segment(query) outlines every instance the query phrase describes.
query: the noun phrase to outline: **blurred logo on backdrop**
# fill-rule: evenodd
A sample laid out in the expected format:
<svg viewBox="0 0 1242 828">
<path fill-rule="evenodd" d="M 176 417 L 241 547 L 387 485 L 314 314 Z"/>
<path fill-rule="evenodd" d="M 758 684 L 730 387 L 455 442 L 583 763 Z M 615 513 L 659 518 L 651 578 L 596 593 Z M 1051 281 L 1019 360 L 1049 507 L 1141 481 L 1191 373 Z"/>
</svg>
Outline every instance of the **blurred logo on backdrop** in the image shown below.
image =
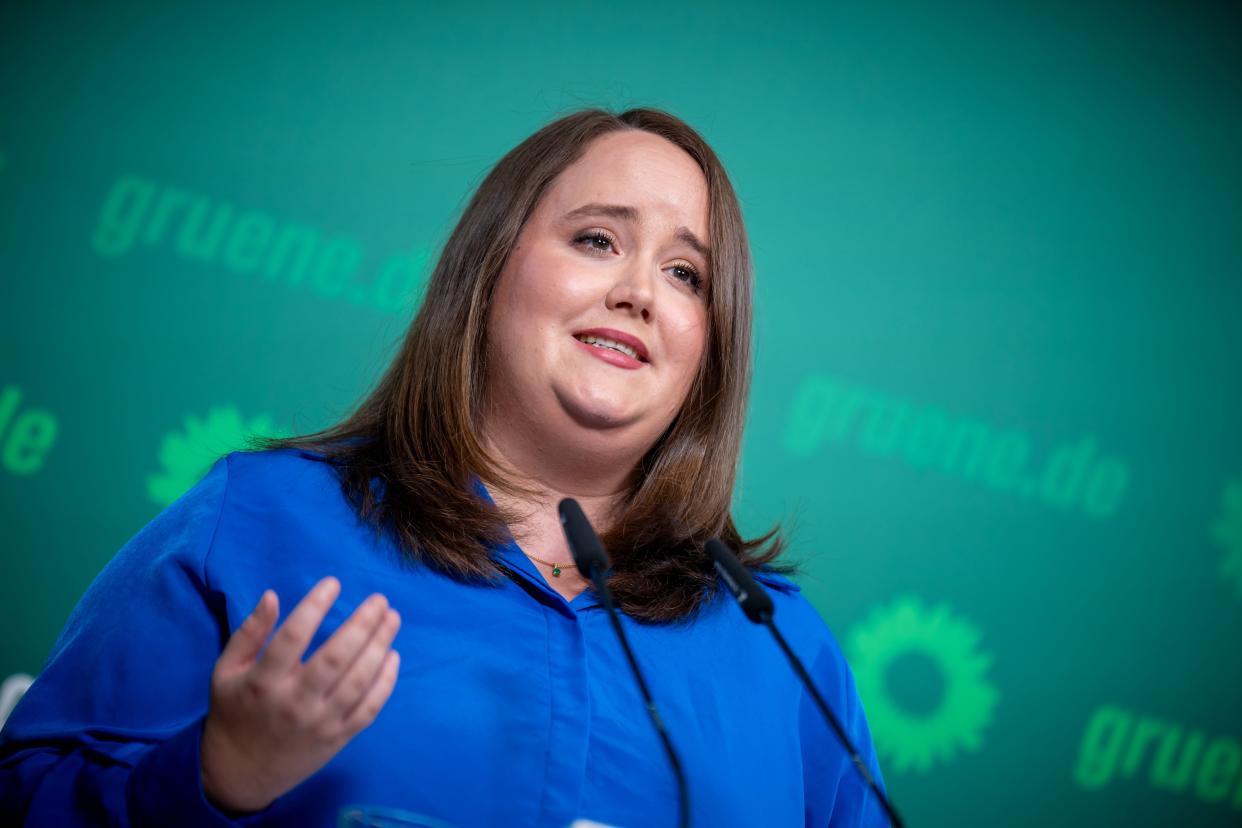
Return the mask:
<svg viewBox="0 0 1242 828">
<path fill-rule="evenodd" d="M 969 481 L 999 493 L 1021 497 L 1048 508 L 1079 512 L 1098 521 L 1115 517 L 1130 486 L 1130 468 L 1122 459 L 1100 450 L 1095 438 L 1088 435 L 1052 446 L 1041 462 L 1032 435 L 1024 430 L 993 425 L 971 416 L 951 413 L 937 406 L 920 404 L 884 393 L 838 381 L 825 375 L 813 374 L 805 377 L 795 392 L 784 436 L 785 449 L 794 457 L 809 457 L 826 445 L 851 447 L 862 453 Z"/>
<path fill-rule="evenodd" d="M 431 251 L 424 246 L 370 261 L 360 241 L 350 236 L 323 231 L 308 224 L 133 174 L 118 177 L 106 197 L 90 240 L 96 254 L 106 259 L 118 259 L 149 248 L 185 261 L 297 290 L 308 290 L 327 299 L 340 299 L 384 313 L 405 314 L 412 311 L 424 282 Z"/>
<path fill-rule="evenodd" d="M 287 432 L 278 430 L 271 418 L 265 415 L 257 415 L 247 421 L 238 408 L 227 404 L 211 407 L 205 416 L 185 415 L 182 429 L 167 433 L 161 441 L 158 459 L 161 471 L 147 475 L 146 483 L 147 493 L 151 500 L 162 507 L 171 504 L 204 476 L 216 460 L 230 452 L 246 448 L 246 438 L 251 435 L 270 436 L 287 436 Z"/>
<path fill-rule="evenodd" d="M 928 772 L 935 764 L 952 760 L 960 750 L 975 751 L 981 747 L 984 730 L 990 722 L 1000 694 L 986 677 L 993 658 L 979 649 L 980 631 L 942 604 L 926 609 L 917 597 L 904 596 L 874 609 L 868 618 L 851 629 L 847 638 L 848 657 L 878 752 L 896 772 Z"/>
<path fill-rule="evenodd" d="M 24 405 L 22 389 L 15 385 L 6 385 L 0 391 L 0 468 L 16 476 L 32 475 L 45 467 L 47 456 L 55 444 L 60 428 L 58 418 L 49 411 Z"/>
<path fill-rule="evenodd" d="M 1085 790 L 1096 791 L 1117 782 L 1146 784 L 1158 791 L 1191 795 L 1206 803 L 1221 803 L 1231 796 L 1230 807 L 1242 810 L 1242 743 L 1226 735 L 1211 736 L 1206 730 L 1160 716 L 1133 711 L 1114 704 L 1104 704 L 1093 712 L 1085 728 L 1073 772 L 1074 781 Z"/>
<path fill-rule="evenodd" d="M 1232 582 L 1236 596 L 1242 599 L 1242 474 L 1226 483 L 1221 493 L 1219 512 L 1211 528 L 1213 540 L 1223 548 L 1224 552 L 1220 567 L 1220 574 Z"/>
</svg>

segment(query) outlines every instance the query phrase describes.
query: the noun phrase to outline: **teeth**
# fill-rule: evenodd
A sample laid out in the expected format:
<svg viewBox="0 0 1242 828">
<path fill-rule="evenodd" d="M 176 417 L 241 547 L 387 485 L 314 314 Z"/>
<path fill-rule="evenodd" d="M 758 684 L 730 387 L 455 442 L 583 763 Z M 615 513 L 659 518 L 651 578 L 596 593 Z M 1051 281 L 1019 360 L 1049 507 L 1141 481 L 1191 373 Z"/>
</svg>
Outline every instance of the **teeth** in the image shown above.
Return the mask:
<svg viewBox="0 0 1242 828">
<path fill-rule="evenodd" d="M 638 359 L 638 353 L 631 347 L 615 341 L 591 335 L 577 336 L 579 340 L 589 344 L 612 349 L 627 355 L 634 359 Z"/>
</svg>

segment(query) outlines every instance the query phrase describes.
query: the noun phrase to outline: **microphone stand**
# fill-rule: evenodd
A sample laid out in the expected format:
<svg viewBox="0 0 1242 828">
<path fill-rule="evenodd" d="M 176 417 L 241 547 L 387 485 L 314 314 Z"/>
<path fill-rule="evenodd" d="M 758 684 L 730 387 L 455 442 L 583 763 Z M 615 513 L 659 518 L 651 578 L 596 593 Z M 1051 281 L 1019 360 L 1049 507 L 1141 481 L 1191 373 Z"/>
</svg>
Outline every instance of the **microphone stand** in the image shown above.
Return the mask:
<svg viewBox="0 0 1242 828">
<path fill-rule="evenodd" d="M 706 548 L 713 560 L 718 573 L 751 621 L 766 626 L 775 639 L 800 680 L 812 697 L 818 708 L 850 756 L 854 764 L 871 790 L 876 794 L 893 828 L 903 828 L 904 824 L 868 769 L 836 716 L 824 700 L 801 661 L 792 650 L 774 622 L 775 607 L 770 597 L 728 548 L 717 538 L 707 541 Z"/>
<path fill-rule="evenodd" d="M 688 828 L 690 823 L 688 786 L 681 763 L 657 709 L 651 693 L 630 646 L 604 575 L 607 568 L 607 556 L 596 534 L 576 501 L 571 498 L 561 500 L 558 509 L 569 546 L 580 573 L 585 572 L 600 596 L 639 687 L 652 722 L 662 743 L 677 782 L 679 801 L 679 828 Z"/>
</svg>

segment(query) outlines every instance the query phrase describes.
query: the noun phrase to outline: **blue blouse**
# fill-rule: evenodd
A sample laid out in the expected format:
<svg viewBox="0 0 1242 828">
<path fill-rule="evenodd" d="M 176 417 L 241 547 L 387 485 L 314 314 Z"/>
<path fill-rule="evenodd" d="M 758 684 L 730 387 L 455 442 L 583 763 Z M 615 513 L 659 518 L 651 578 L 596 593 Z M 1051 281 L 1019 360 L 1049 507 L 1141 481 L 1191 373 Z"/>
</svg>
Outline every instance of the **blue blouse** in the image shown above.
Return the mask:
<svg viewBox="0 0 1242 828">
<path fill-rule="evenodd" d="M 330 466 L 310 451 L 235 452 L 217 461 L 203 479 L 134 536 L 99 574 L 71 615 L 46 664 L 0 733 L 0 813 L 39 826 L 335 826 L 342 808 L 356 804 L 392 807 L 440 818 L 454 826 L 566 826 L 578 817 L 627 828 L 677 825 L 675 780 L 604 609 L 591 589 L 566 602 L 513 542 L 492 551 L 514 574 L 493 587 L 463 583 L 403 560 L 392 540 L 356 518 Z M 723 588 L 690 623 L 652 625 L 621 618 L 686 772 L 694 826 L 803 826 L 886 825 L 882 810 L 764 628 L 750 623 Z M 342 592 L 307 651 L 312 653 L 371 592 L 382 592 L 403 619 L 394 647 L 403 655 L 396 689 L 377 718 L 319 771 L 257 814 L 226 815 L 203 796 L 198 746 L 215 662 L 224 644 L 270 586 L 279 594 L 282 617 L 325 575 L 338 577 Z M 775 618 L 877 778 L 882 780 L 853 677 L 830 630 L 791 580 L 759 572 L 777 606 Z"/>
</svg>

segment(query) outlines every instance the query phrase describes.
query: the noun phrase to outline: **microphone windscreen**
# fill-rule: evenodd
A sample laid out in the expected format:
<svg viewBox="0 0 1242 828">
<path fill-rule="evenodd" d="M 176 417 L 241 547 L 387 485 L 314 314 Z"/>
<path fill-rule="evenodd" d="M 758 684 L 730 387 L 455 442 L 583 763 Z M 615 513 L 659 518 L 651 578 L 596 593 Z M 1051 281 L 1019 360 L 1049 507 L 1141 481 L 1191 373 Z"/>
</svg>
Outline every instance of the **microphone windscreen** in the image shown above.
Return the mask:
<svg viewBox="0 0 1242 828">
<path fill-rule="evenodd" d="M 603 574 L 608 568 L 608 558 L 596 533 L 586 517 L 577 501 L 571 498 L 564 498 L 558 505 L 560 520 L 572 555 L 580 573 L 593 578 L 596 573 Z"/>
<path fill-rule="evenodd" d="M 771 598 L 734 554 L 718 538 L 713 538 L 706 542 L 706 550 L 711 557 L 721 578 L 737 600 L 747 616 L 752 622 L 761 623 L 765 615 L 770 618 L 774 611 L 774 605 Z"/>
</svg>

